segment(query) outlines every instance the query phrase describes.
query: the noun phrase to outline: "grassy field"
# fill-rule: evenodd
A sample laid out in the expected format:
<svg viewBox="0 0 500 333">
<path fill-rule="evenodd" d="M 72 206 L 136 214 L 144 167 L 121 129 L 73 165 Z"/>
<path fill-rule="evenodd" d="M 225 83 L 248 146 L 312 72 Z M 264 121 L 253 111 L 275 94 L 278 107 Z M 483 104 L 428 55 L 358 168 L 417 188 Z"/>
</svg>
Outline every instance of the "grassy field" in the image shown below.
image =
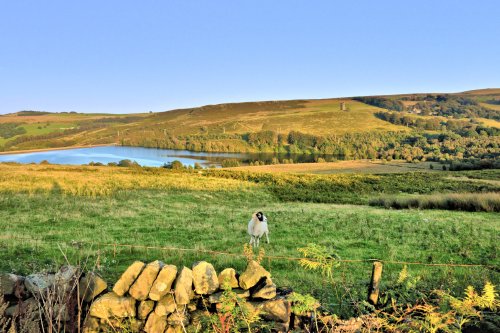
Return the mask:
<svg viewBox="0 0 500 333">
<path fill-rule="evenodd" d="M 266 183 L 242 179 L 229 179 L 217 173 L 181 173 L 158 169 L 136 169 L 101 167 L 85 167 L 0 165 L 0 270 L 26 274 L 64 261 L 61 250 L 74 262 L 79 258 L 89 256 L 95 261 L 99 252 L 100 272 L 111 282 L 134 260 L 160 259 L 168 263 L 188 266 L 198 260 L 209 260 L 219 270 L 231 266 L 241 271 L 246 262 L 240 255 L 247 240 L 246 225 L 253 211 L 263 210 L 269 218 L 271 233 L 271 244 L 263 246 L 268 256 L 299 257 L 298 248 L 313 242 L 327 247 L 344 259 L 377 259 L 429 263 L 453 263 L 499 265 L 498 252 L 499 219 L 497 213 L 475 213 L 432 210 L 394 210 L 365 206 L 312 203 L 280 198 Z M 337 313 L 344 315 L 354 314 L 356 307 L 351 303 L 364 300 L 371 271 L 371 263 L 343 263 L 334 273 L 334 284 L 327 282 L 317 274 L 303 270 L 296 261 L 267 258 L 262 262 L 271 272 L 276 283 L 281 286 L 290 286 L 302 292 L 312 293 Z M 409 273 L 423 277 L 419 285 L 421 289 L 444 288 L 459 293 L 469 284 L 479 287 L 487 280 L 500 284 L 498 270 L 479 267 L 444 267 L 409 265 Z M 382 290 L 395 281 L 403 265 L 386 263 L 384 269 Z M 98 245 L 94 242 L 195 249 L 191 251 L 144 249 Z M 470 190 L 479 189 L 465 181 L 442 180 L 450 182 L 449 188 L 470 184 Z M 235 256 L 204 253 L 206 250 L 226 252 Z M 487 178 L 482 171 L 477 177 Z"/>
<path fill-rule="evenodd" d="M 415 171 L 430 172 L 438 172 L 442 171 L 442 167 L 439 163 L 433 162 L 409 163 L 402 161 L 397 161 L 385 162 L 378 160 L 355 160 L 351 161 L 343 161 L 320 163 L 274 164 L 276 165 L 248 166 L 226 168 L 230 170 L 250 171 L 255 172 L 269 172 L 273 173 L 277 172 L 305 174 L 328 174 L 361 173 L 375 174 L 392 173 L 398 173 Z M 433 169 L 429 168 L 432 163 Z"/>
</svg>

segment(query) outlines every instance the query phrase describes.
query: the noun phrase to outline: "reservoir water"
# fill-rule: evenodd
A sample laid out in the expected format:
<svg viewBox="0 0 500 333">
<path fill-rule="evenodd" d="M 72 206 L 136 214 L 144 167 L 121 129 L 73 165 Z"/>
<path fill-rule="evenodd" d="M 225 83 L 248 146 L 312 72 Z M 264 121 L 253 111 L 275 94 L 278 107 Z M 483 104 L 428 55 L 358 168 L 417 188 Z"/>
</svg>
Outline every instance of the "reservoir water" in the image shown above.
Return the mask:
<svg viewBox="0 0 500 333">
<path fill-rule="evenodd" d="M 235 159 L 244 164 L 257 160 L 268 162 L 275 158 L 291 158 L 296 162 L 314 162 L 315 155 L 280 155 L 269 153 L 256 154 L 250 153 L 220 153 L 198 152 L 183 150 L 160 149 L 137 147 L 111 146 L 100 146 L 102 147 L 81 148 L 10 154 L 0 155 L 0 162 L 35 163 L 39 163 L 45 160 L 53 164 L 63 164 L 78 165 L 87 164 L 91 162 L 99 162 L 105 164 L 127 159 L 136 162 L 142 166 L 161 166 L 172 161 L 177 160 L 186 165 L 194 166 L 196 162 L 206 167 L 211 165 L 220 166 L 222 161 L 226 159 Z"/>
</svg>

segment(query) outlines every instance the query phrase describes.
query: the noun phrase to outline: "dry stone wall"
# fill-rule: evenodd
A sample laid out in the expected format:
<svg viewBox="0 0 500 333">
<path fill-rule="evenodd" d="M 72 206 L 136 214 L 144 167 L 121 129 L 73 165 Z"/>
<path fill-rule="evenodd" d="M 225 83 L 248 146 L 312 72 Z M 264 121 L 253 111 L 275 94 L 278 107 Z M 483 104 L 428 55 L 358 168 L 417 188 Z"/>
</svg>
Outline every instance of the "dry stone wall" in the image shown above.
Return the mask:
<svg viewBox="0 0 500 333">
<path fill-rule="evenodd" d="M 9 274 L 0 274 L 0 290 L 9 304 L 5 315 L 13 318 L 22 311 L 27 304 L 33 304 L 33 311 L 40 311 L 40 295 L 55 294 L 68 295 L 58 320 L 66 323 L 64 331 L 71 332 L 71 321 L 77 321 L 76 308 L 79 300 L 80 307 L 87 315 L 83 323 L 83 332 L 90 333 L 117 331 L 157 333 L 170 332 L 181 332 L 199 329 L 201 321 L 211 314 L 219 313 L 223 305 L 224 290 L 230 288 L 235 295 L 244 300 L 245 311 L 255 313 L 277 332 L 285 332 L 289 330 L 292 313 L 291 303 L 287 298 L 288 292 L 277 288 L 273 282 L 270 273 L 256 261 L 250 261 L 244 271 L 240 275 L 232 268 L 226 268 L 218 274 L 211 263 L 203 261 L 193 264 L 191 268 L 185 267 L 180 268 L 157 261 L 146 263 L 137 260 L 129 266 L 114 285 L 110 286 L 98 275 L 94 273 L 81 274 L 76 267 L 66 266 L 54 274 L 35 274 L 25 277 Z"/>
<path fill-rule="evenodd" d="M 91 333 L 103 331 L 114 325 L 125 325 L 132 331 L 152 333 L 179 332 L 193 328 L 200 322 L 200 318 L 219 311 L 221 306 L 221 296 L 228 287 L 245 302 L 252 311 L 258 311 L 261 318 L 271 322 L 276 331 L 287 331 L 290 323 L 291 305 L 285 295 L 280 295 L 268 272 L 257 261 L 250 261 L 245 271 L 240 275 L 232 268 L 226 268 L 218 274 L 211 263 L 203 261 L 195 263 L 191 268 L 185 267 L 179 270 L 175 266 L 156 261 L 147 264 L 137 261 L 128 267 L 110 291 L 96 298 L 91 305 L 85 325 L 84 332 Z"/>
</svg>

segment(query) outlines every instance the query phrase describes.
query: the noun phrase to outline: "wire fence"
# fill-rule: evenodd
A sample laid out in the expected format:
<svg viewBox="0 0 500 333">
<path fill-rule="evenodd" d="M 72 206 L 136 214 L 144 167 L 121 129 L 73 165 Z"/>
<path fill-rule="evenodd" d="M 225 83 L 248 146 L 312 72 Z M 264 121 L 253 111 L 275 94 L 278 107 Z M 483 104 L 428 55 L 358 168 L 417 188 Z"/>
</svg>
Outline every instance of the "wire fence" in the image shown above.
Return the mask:
<svg viewBox="0 0 500 333">
<path fill-rule="evenodd" d="M 103 247 L 112 248 L 115 257 L 117 250 L 122 248 L 148 250 L 169 251 L 188 252 L 201 253 L 218 256 L 245 257 L 244 253 L 236 253 L 221 251 L 193 248 L 166 246 L 155 246 L 136 244 L 112 243 L 106 243 L 90 241 L 66 241 L 14 236 L 10 235 L 0 236 L 1 239 L 22 241 L 26 241 L 51 244 L 63 244 L 73 246 L 83 244 L 90 245 L 99 248 Z M 377 261 L 385 264 L 408 265 L 443 267 L 469 267 L 471 268 L 478 267 L 490 269 L 496 271 L 500 271 L 500 267 L 495 265 L 477 264 L 451 263 L 427 263 L 411 261 L 379 259 L 374 258 L 362 259 L 340 259 L 332 258 L 327 260 L 344 263 L 372 263 Z M 266 253 L 265 258 L 272 260 L 295 261 L 299 261 L 305 259 L 302 257 L 296 257 L 277 255 L 267 255 Z"/>
</svg>

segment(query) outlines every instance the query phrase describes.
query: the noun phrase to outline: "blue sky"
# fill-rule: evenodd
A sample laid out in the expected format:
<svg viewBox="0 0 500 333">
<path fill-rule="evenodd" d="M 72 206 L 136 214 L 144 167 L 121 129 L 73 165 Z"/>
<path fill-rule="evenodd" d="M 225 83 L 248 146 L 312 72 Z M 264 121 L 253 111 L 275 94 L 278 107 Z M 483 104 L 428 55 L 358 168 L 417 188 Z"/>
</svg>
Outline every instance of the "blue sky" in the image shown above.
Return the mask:
<svg viewBox="0 0 500 333">
<path fill-rule="evenodd" d="M 331 97 L 418 92 L 450 92 L 489 87 L 500 87 L 500 1 L 450 1 L 446 0 L 394 1 L 297 1 L 291 0 L 243 1 L 166 1 L 49 1 L 0 1 L 0 113 L 30 110 L 126 113 L 154 111 L 227 102 Z"/>
</svg>

